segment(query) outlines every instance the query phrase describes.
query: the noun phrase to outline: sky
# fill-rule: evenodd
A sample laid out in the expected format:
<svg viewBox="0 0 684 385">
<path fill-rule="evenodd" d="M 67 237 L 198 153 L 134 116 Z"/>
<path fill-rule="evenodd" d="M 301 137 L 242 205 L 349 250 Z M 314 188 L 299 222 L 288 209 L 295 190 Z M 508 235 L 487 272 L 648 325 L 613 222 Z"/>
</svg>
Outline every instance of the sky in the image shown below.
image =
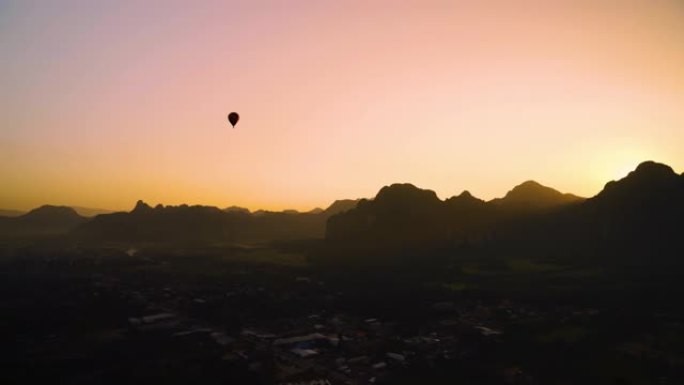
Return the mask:
<svg viewBox="0 0 684 385">
<path fill-rule="evenodd" d="M 328 206 L 334 199 L 372 197 L 384 185 L 403 181 L 434 190 L 443 199 L 467 190 L 484 200 L 502 196 L 515 185 L 531 179 L 559 190 L 585 196 L 597 194 L 608 180 L 620 178 L 642 161 L 650 159 L 669 164 L 680 174 L 684 169 L 684 8 L 682 0 L 402 1 L 249 0 L 241 1 L 10 1 L 0 1 L 0 208 L 28 209 L 44 204 L 74 205 L 120 210 L 131 209 L 139 198 L 151 204 L 199 204 L 269 209 L 309 209 Z M 230 111 L 237 111 L 242 118 L 234 130 L 226 120 Z"/>
</svg>

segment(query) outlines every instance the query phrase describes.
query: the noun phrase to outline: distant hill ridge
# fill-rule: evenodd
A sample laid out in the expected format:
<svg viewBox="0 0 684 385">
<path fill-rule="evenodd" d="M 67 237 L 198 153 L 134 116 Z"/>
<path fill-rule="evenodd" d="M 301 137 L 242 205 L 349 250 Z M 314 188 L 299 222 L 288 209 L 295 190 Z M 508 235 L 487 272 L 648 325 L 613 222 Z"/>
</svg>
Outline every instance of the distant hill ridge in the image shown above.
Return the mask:
<svg viewBox="0 0 684 385">
<path fill-rule="evenodd" d="M 356 201 L 347 200 L 335 202 L 325 210 L 320 209 L 307 212 L 288 210 L 277 212 L 259 210 L 252 213 L 248 209 L 232 206 L 222 210 L 212 206 L 189 205 L 169 206 L 158 205 L 153 207 L 142 201 L 138 201 L 132 211 L 99 215 L 74 230 L 74 235 L 80 239 L 103 241 L 197 242 L 232 242 L 236 243 L 315 238 L 323 238 L 326 220 L 332 215 L 354 206 Z"/>
<path fill-rule="evenodd" d="M 603 190 L 594 197 L 587 199 L 563 193 L 533 181 L 527 181 L 511 189 L 504 197 L 486 201 L 476 198 L 467 191 L 442 201 L 432 190 L 421 189 L 407 182 L 382 187 L 373 199 L 335 201 L 327 208 L 303 212 L 289 211 L 273 212 L 260 210 L 255 212 L 235 206 L 222 209 L 210 206 L 151 206 L 140 200 L 131 211 L 97 215 L 91 219 L 78 214 L 74 209 L 61 206 L 44 206 L 17 217 L 0 217 L 0 235 L 60 234 L 69 233 L 81 240 L 105 241 L 202 242 L 255 242 L 326 237 L 327 241 L 362 242 L 422 242 L 440 240 L 479 242 L 486 239 L 519 240 L 545 237 L 545 242 L 567 242 L 573 236 L 577 242 L 588 239 L 617 239 L 628 236 L 655 241 L 679 234 L 684 216 L 684 176 L 677 174 L 668 166 L 647 160 L 624 178 L 607 183 Z M 643 228 L 647 224 L 653 225 L 651 229 Z"/>
<path fill-rule="evenodd" d="M 552 188 L 544 186 L 534 181 L 529 180 L 517 186 L 511 190 L 502 198 L 492 200 L 489 202 L 505 206 L 511 207 L 542 208 L 547 208 L 583 200 L 585 199 L 569 193 L 564 194 Z"/>
<path fill-rule="evenodd" d="M 420 240 L 452 238 L 477 235 L 481 236 L 485 228 L 513 218 L 517 215 L 525 216 L 583 201 L 584 199 L 571 194 L 566 194 L 532 181 L 527 181 L 515 187 L 503 197 L 486 202 L 473 196 L 467 191 L 443 201 L 439 199 L 434 191 L 420 188 L 408 183 L 396 184 L 383 187 L 373 200 L 362 200 L 357 207 L 342 214 L 334 216 L 329 220 L 326 232 L 327 238 L 333 240 L 354 240 L 355 238 L 385 240 L 399 239 L 404 240 Z"/>
<path fill-rule="evenodd" d="M 25 214 L 15 217 L 0 217 L 0 235 L 9 236 L 49 235 L 65 234 L 77 226 L 87 221 L 87 218 L 81 216 L 72 208 L 64 206 L 60 206 L 44 205 Z"/>
<path fill-rule="evenodd" d="M 680 175 L 676 174 L 672 168 L 666 165 L 650 161 L 642 163 L 625 177 L 617 181 L 612 181 L 607 183 L 602 191 L 593 198 L 594 201 L 606 201 L 610 200 L 619 201 L 627 201 L 637 199 L 655 200 L 670 199 L 682 199 L 682 189 L 684 186 L 684 174 Z"/>
<path fill-rule="evenodd" d="M 360 201 L 356 208 L 330 218 L 326 232 L 326 238 L 340 254 L 357 254 L 364 250 L 388 250 L 393 247 L 403 250 L 422 244 L 478 244 L 505 250 L 509 253 L 515 250 L 544 250 L 548 253 L 607 254 L 676 256 L 679 252 L 684 253 L 684 192 L 684 176 L 676 174 L 669 166 L 650 161 L 641 164 L 630 174 L 620 180 L 607 183 L 603 190 L 592 198 L 585 199 L 569 194 L 564 194 L 533 181 L 527 181 L 515 187 L 503 197 L 485 203 L 466 192 L 441 202 L 431 190 L 424 190 L 409 184 L 396 184 L 383 187 L 374 199 Z M 347 246 L 355 249 L 345 253 Z"/>
</svg>

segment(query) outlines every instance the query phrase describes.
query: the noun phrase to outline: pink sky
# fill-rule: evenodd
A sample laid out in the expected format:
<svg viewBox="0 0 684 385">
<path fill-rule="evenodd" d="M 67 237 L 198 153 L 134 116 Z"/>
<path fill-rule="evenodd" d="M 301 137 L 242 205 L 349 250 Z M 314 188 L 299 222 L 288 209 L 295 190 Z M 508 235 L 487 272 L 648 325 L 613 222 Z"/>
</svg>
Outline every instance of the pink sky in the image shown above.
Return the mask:
<svg viewBox="0 0 684 385">
<path fill-rule="evenodd" d="M 684 3 L 676 0 L 566 1 L 458 1 L 222 1 L 197 3 L 192 1 L 0 1 L 0 117 L 0 208 L 28 209 L 46 203 L 129 210 L 137 199 L 166 204 L 186 203 L 273 209 L 322 207 L 339 198 L 372 197 L 383 184 L 410 182 L 446 198 L 467 189 L 484 200 L 499 196 L 528 178 L 564 191 L 591 197 L 609 180 L 620 177 L 645 159 L 668 163 L 681 173 L 684 165 Z M 237 128 L 232 130 L 225 117 L 232 110 L 242 115 Z"/>
</svg>

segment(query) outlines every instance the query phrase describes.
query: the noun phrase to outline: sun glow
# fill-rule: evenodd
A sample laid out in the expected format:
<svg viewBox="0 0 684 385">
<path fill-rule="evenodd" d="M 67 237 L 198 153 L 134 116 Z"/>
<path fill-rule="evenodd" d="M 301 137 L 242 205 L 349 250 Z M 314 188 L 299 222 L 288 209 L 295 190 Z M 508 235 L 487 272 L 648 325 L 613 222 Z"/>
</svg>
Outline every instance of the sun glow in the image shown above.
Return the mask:
<svg viewBox="0 0 684 385">
<path fill-rule="evenodd" d="M 309 0 L 220 1 L 189 8 L 186 2 L 122 1 L 64 2 L 13 2 L 0 10 L 0 85 L 0 208 L 28 209 L 47 203 L 129 210 L 137 199 L 166 204 L 190 203 L 257 208 L 309 210 L 341 198 L 371 197 L 385 184 L 407 182 L 435 190 L 443 199 L 467 189 L 484 200 L 502 196 L 513 186 L 531 178 L 565 192 L 592 197 L 610 180 L 623 177 L 641 161 L 656 160 L 680 170 L 684 167 L 684 4 L 681 0 L 559 1 L 524 0 L 516 1 L 363 1 L 325 2 Z M 225 118 L 231 110 L 242 117 L 234 130 Z"/>
<path fill-rule="evenodd" d="M 633 147 L 631 148 L 623 148 L 608 154 L 605 163 L 604 173 L 602 176 L 604 181 L 617 180 L 624 178 L 638 166 L 642 161 L 651 160 L 662 161 L 663 157 L 643 147 Z"/>
</svg>

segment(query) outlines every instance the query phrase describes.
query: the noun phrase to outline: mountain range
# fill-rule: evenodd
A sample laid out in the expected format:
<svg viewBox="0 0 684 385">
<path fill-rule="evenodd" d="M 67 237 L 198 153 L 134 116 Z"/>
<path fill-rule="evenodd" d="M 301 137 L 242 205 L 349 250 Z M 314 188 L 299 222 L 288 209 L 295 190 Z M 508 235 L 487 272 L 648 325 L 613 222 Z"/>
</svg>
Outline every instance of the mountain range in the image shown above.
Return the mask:
<svg viewBox="0 0 684 385">
<path fill-rule="evenodd" d="M 482 232 L 504 222 L 549 212 L 586 200 L 571 194 L 566 194 L 532 181 L 527 181 L 511 189 L 503 198 L 497 198 L 487 202 L 473 196 L 467 191 L 443 201 L 439 199 L 434 191 L 421 189 L 411 184 L 395 184 L 383 187 L 373 200 L 362 199 L 354 209 L 333 217 L 329 220 L 326 233 L 327 240 L 350 241 L 356 239 L 365 239 L 373 242 L 448 239 L 483 236 Z"/>
<path fill-rule="evenodd" d="M 103 214 L 88 218 L 67 207 L 44 206 L 17 217 L 0 217 L 0 235 L 6 238 L 40 235 L 68 235 L 79 241 L 142 242 L 248 243 L 287 240 L 324 238 L 326 245 L 342 254 L 347 250 L 409 249 L 417 245 L 447 245 L 454 247 L 504 248 L 508 251 L 537 249 L 555 253 L 595 253 L 622 250 L 671 254 L 680 248 L 684 214 L 684 176 L 676 174 L 669 166 L 650 161 L 641 164 L 623 179 L 609 182 L 596 196 L 586 199 L 561 192 L 532 181 L 527 181 L 515 187 L 503 197 L 487 201 L 476 198 L 467 191 L 442 201 L 432 190 L 421 189 L 410 184 L 395 184 L 381 188 L 373 199 L 335 201 L 330 207 L 307 212 L 285 211 L 280 212 L 254 211 L 234 206 L 223 209 L 207 206 L 150 206 L 140 200 L 132 211 Z"/>
<path fill-rule="evenodd" d="M 354 207 L 357 200 L 340 200 L 333 203 L 330 207 L 301 213 L 293 210 L 278 212 L 259 210 L 252 213 L 248 209 L 232 206 L 222 210 L 215 207 L 194 205 L 167 206 L 159 205 L 152 207 L 140 200 L 131 212 L 120 212 L 100 214 L 90 218 L 79 214 L 75 208 L 45 205 L 22 215 L 0 216 L 0 237 L 9 238 L 54 235 L 68 235 L 79 241 L 146 242 L 229 242 L 242 243 L 297 239 L 323 238 L 326 220 L 331 216 Z"/>
<path fill-rule="evenodd" d="M 684 175 L 678 175 L 668 166 L 650 161 L 641 164 L 622 180 L 608 182 L 602 191 L 588 200 L 557 191 L 529 181 L 515 187 L 503 198 L 485 202 L 467 193 L 441 201 L 433 191 L 420 189 L 410 184 L 396 184 L 382 188 L 374 200 L 360 200 L 356 208 L 330 218 L 326 231 L 326 240 L 331 258 L 343 259 L 342 255 L 352 255 L 360 259 L 386 254 L 402 254 L 405 259 L 422 258 L 426 255 L 439 253 L 434 251 L 436 247 L 452 254 L 477 249 L 479 253 L 495 253 L 576 257 L 581 256 L 625 257 L 632 256 L 673 260 L 684 251 Z"/>
</svg>

